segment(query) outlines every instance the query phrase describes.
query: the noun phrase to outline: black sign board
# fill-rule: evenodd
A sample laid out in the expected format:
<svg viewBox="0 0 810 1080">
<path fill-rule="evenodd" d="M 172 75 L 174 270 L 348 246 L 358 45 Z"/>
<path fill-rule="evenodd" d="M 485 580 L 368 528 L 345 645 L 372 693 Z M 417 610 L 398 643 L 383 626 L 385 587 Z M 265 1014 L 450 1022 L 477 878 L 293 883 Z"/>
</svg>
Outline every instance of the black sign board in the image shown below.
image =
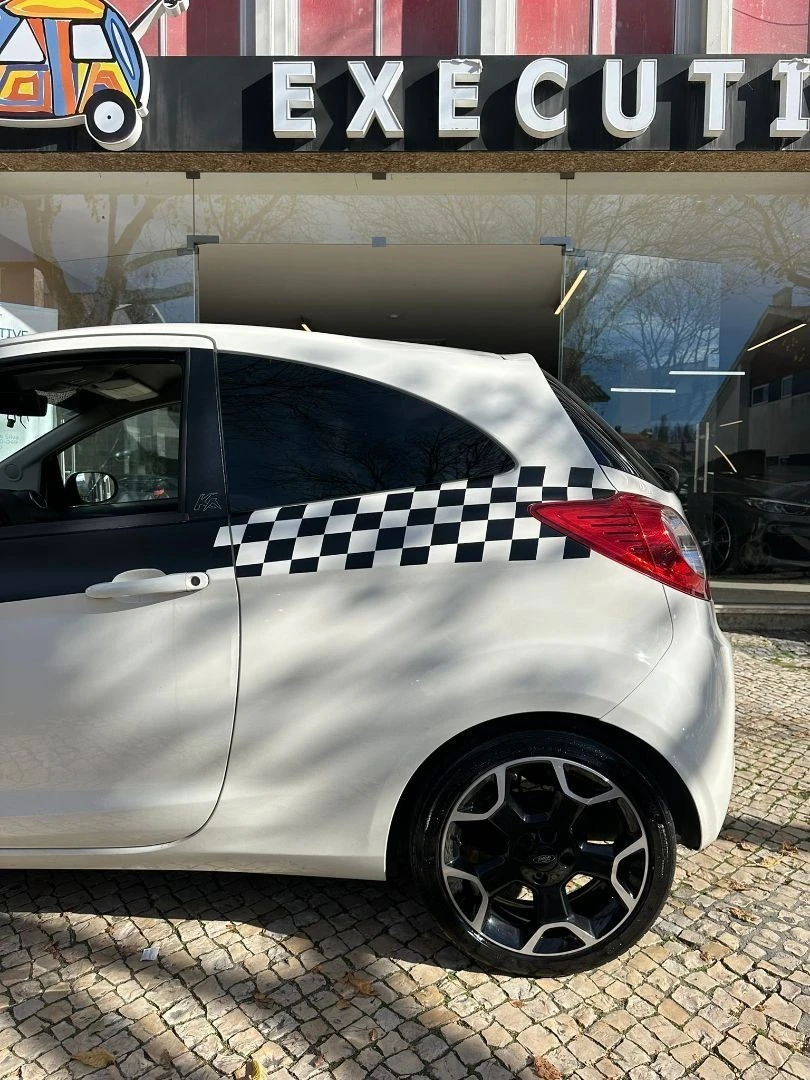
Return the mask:
<svg viewBox="0 0 810 1080">
<path fill-rule="evenodd" d="M 141 135 L 128 153 L 157 152 L 413 152 L 480 151 L 737 150 L 810 149 L 809 61 L 765 55 L 731 58 L 666 55 L 654 57 L 571 57 L 487 56 L 463 59 L 407 58 L 163 58 L 150 61 L 152 92 Z M 0 150 L 7 152 L 38 151 L 106 152 L 81 124 L 73 127 L 0 126 Z M 304 129 L 290 133 L 285 123 Z"/>
</svg>

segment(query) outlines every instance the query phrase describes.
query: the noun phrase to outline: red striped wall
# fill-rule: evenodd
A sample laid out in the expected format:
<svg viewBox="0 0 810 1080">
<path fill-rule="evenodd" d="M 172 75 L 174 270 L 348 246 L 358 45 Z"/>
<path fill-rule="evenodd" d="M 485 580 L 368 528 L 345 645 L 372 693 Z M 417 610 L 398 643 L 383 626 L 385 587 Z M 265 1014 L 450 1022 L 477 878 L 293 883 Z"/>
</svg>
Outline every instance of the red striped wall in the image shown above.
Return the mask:
<svg viewBox="0 0 810 1080">
<path fill-rule="evenodd" d="M 185 17 L 187 21 L 188 54 L 203 56 L 230 55 L 239 55 L 241 49 L 240 0 L 193 0 Z"/>
<path fill-rule="evenodd" d="M 809 41 L 808 28 L 810 21 L 810 0 L 734 0 L 732 22 L 732 52 L 807 54 Z"/>
<path fill-rule="evenodd" d="M 170 55 L 185 55 L 187 48 L 187 22 L 195 5 L 192 4 L 187 15 L 168 18 L 168 42 Z M 114 7 L 126 18 L 128 22 L 132 22 L 148 5 L 148 0 L 115 0 Z M 158 55 L 158 23 L 156 22 L 140 43 L 146 55 Z"/>
<path fill-rule="evenodd" d="M 389 56 L 442 55 L 452 56 L 456 54 L 458 47 L 458 0 L 382 0 L 383 33 L 382 42 L 382 53 Z"/>
<path fill-rule="evenodd" d="M 643 53 L 652 55 L 658 53 L 670 53 L 674 52 L 675 0 L 657 0 L 653 3 L 648 0 L 616 0 L 616 24 L 615 47 L 613 51 L 617 54 Z M 770 0 L 770 2 L 783 2 L 783 0 Z"/>
<path fill-rule="evenodd" d="M 810 0 L 733 0 L 732 52 L 806 54 L 810 51 Z M 596 0 L 598 10 L 596 50 L 600 53 L 650 54 L 673 52 L 675 0 Z M 382 0 L 384 55 L 455 55 L 458 38 L 458 0 Z M 300 51 L 302 55 L 372 55 L 374 0 L 299 0 Z M 517 0 L 516 50 L 520 54 L 564 55 L 590 52 L 591 31 L 591 0 Z M 234 55 L 240 52 L 240 0 L 193 0 L 185 17 L 167 19 L 170 55 Z M 115 5 L 130 22 L 141 13 L 149 0 L 115 0 Z M 141 42 L 148 55 L 158 54 L 157 26 Z"/>
<path fill-rule="evenodd" d="M 328 55 L 367 56 L 373 54 L 373 0 L 300 0 L 299 17 L 299 50 L 302 55 Z"/>
<path fill-rule="evenodd" d="M 590 0 L 517 0 L 516 53 L 521 54 L 558 55 L 586 53 L 590 51 L 590 31 L 591 25 Z"/>
</svg>

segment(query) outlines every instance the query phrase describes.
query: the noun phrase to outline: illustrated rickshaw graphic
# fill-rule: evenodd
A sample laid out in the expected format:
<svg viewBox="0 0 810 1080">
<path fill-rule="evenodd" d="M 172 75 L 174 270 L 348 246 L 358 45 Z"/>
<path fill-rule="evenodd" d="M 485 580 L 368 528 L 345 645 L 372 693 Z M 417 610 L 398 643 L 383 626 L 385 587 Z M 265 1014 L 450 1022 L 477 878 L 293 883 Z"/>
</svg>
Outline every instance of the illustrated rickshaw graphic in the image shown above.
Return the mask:
<svg viewBox="0 0 810 1080">
<path fill-rule="evenodd" d="M 106 0 L 0 0 L 0 126 L 61 127 L 84 124 L 92 139 L 108 150 L 126 150 L 138 141 L 148 109 L 150 88 L 149 67 L 139 41 L 159 16 L 180 14 L 188 10 L 189 0 L 154 0 L 131 24 Z"/>
</svg>

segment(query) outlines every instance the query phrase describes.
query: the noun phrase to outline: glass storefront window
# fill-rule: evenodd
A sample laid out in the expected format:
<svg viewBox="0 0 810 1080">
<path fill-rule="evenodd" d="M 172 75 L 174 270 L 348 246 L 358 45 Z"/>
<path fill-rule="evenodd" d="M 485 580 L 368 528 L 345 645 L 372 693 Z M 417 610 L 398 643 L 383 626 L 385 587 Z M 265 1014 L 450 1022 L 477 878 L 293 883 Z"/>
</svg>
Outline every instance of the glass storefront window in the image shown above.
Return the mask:
<svg viewBox="0 0 810 1080">
<path fill-rule="evenodd" d="M 668 465 L 679 473 L 678 489 L 688 516 L 707 553 L 713 576 L 722 579 L 718 595 L 740 600 L 753 580 L 800 586 L 810 573 L 810 284 L 806 258 L 810 201 L 799 176 L 751 175 L 738 176 L 628 176 L 620 178 L 583 176 L 569 183 L 568 211 L 575 252 L 568 257 L 567 278 L 587 270 L 564 313 L 561 360 L 563 378 L 654 465 Z"/>
<path fill-rule="evenodd" d="M 131 322 L 192 321 L 195 315 L 194 258 L 188 247 L 188 236 L 193 230 L 192 184 L 181 174 L 74 174 L 36 173 L 7 173 L 0 177 L 0 339 L 20 336 L 31 332 Z"/>
<path fill-rule="evenodd" d="M 556 321 L 552 315 L 559 298 L 565 190 L 559 176 L 392 174 L 379 181 L 367 175 L 240 175 L 209 174 L 195 184 L 197 230 L 218 237 L 219 242 L 200 249 L 200 317 L 214 321 L 263 322 L 294 329 L 304 324 L 315 330 L 516 351 L 530 349 L 541 356 L 556 357 Z"/>
<path fill-rule="evenodd" d="M 806 253 L 810 239 L 810 200 L 802 174 L 581 174 L 565 181 L 555 174 L 205 174 L 196 182 L 173 174 L 40 174 L 7 174 L 0 181 L 0 337 L 75 326 L 191 320 L 254 323 L 532 354 L 618 430 L 646 460 L 673 480 L 708 557 L 720 599 L 783 599 L 810 589 L 810 279 Z M 189 251 L 191 233 L 216 241 Z M 562 296 L 574 287 L 557 315 Z"/>
</svg>

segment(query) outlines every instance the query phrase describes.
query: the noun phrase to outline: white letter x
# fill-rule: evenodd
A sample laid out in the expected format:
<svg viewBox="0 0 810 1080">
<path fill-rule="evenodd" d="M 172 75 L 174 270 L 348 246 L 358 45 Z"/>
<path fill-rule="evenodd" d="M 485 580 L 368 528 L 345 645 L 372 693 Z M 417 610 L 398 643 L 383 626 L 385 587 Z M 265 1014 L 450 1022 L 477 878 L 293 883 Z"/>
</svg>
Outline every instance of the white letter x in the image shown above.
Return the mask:
<svg viewBox="0 0 810 1080">
<path fill-rule="evenodd" d="M 401 123 L 392 109 L 389 98 L 402 77 L 404 69 L 403 61 L 385 61 L 376 82 L 373 78 L 365 61 L 349 61 L 348 66 L 354 80 L 363 95 L 363 100 L 347 128 L 347 138 L 363 138 L 367 135 L 373 120 L 377 119 L 386 137 L 390 139 L 404 138 L 404 130 Z"/>
</svg>

